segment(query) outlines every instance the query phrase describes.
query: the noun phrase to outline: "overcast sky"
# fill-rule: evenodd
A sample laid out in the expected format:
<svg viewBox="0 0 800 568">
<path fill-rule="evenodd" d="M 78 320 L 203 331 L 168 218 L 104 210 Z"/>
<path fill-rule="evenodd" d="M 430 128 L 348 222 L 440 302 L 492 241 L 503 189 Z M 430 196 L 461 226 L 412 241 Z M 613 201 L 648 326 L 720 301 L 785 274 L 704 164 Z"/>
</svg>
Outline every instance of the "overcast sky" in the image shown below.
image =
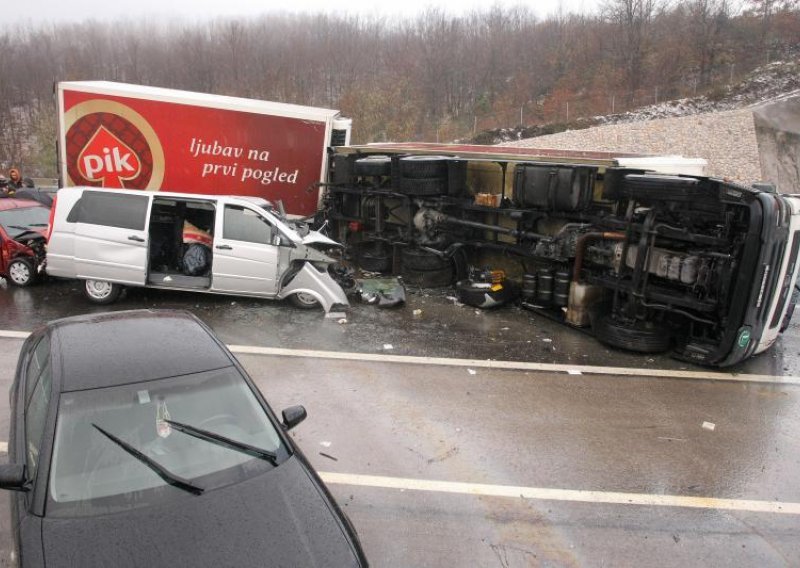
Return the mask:
<svg viewBox="0 0 800 568">
<path fill-rule="evenodd" d="M 220 16 L 251 16 L 273 11 L 359 13 L 374 15 L 413 16 L 428 7 L 440 7 L 452 13 L 465 13 L 474 9 L 483 10 L 495 4 L 506 6 L 526 5 L 542 17 L 560 10 L 578 12 L 593 11 L 600 0 L 473 0 L 341 0 L 337 2 L 329 0 L 291 0 L 282 2 L 271 0 L 137 0 L 130 1 L 98 0 L 10 0 L 14 7 L 3 12 L 4 23 L 25 23 L 36 24 L 48 22 L 80 21 L 89 19 L 112 20 L 129 17 L 176 17 L 189 20 L 212 18 Z"/>
</svg>

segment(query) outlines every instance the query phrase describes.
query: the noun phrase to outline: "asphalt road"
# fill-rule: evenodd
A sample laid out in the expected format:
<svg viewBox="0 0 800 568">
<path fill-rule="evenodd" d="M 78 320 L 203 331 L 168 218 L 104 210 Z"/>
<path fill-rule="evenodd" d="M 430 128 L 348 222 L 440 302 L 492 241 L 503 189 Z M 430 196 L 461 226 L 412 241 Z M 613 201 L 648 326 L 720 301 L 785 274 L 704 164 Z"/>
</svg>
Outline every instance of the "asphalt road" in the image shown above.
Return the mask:
<svg viewBox="0 0 800 568">
<path fill-rule="evenodd" d="M 185 307 L 200 315 L 230 344 L 271 348 L 237 355 L 276 410 L 298 403 L 306 405 L 310 417 L 292 432 L 354 523 L 373 566 L 787 566 L 800 566 L 800 381 L 797 377 L 798 331 L 792 326 L 774 351 L 748 361 L 731 375 L 716 374 L 662 357 L 642 357 L 606 350 L 590 338 L 514 308 L 491 313 L 455 306 L 442 294 L 411 293 L 408 306 L 394 312 L 356 305 L 343 323 L 281 304 L 228 298 L 138 291 L 114 308 Z M 46 319 L 97 310 L 86 305 L 68 282 L 26 290 L 0 290 L 0 330 L 28 330 Z M 0 393 L 9 387 L 21 340 L 0 337 Z M 0 514 L 3 557 L 8 558 L 8 517 Z M 7 398 L 0 395 L 0 432 L 8 432 Z M 452 358 L 448 361 L 385 358 L 396 355 Z M 626 367 L 629 374 L 608 374 L 596 366 Z M 294 357 L 298 349 L 323 351 Z M 326 356 L 329 351 L 344 353 L 338 361 Z M 516 361 L 542 363 L 536 370 Z M 548 370 L 550 364 L 566 364 L 565 369 Z"/>
</svg>

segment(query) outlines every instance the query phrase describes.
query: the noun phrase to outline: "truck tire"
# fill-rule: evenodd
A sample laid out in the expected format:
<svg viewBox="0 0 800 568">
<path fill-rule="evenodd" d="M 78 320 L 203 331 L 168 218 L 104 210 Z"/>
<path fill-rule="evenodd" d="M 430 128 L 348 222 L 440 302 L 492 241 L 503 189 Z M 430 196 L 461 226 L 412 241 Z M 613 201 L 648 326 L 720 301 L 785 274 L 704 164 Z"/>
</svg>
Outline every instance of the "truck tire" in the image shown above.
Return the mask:
<svg viewBox="0 0 800 568">
<path fill-rule="evenodd" d="M 452 266 L 447 267 L 434 270 L 417 270 L 405 268 L 401 273 L 404 282 L 408 285 L 423 288 L 437 288 L 450 286 L 456 277 Z"/>
<path fill-rule="evenodd" d="M 92 303 L 100 305 L 107 305 L 116 301 L 119 297 L 123 289 L 122 285 L 100 280 L 90 280 L 85 280 L 83 291 L 86 298 Z"/>
<path fill-rule="evenodd" d="M 414 179 L 443 178 L 447 176 L 449 158 L 445 156 L 436 156 L 418 155 L 400 158 L 399 163 L 401 177 Z"/>
<path fill-rule="evenodd" d="M 436 270 L 440 270 L 452 266 L 452 260 L 441 257 L 435 254 L 419 248 L 404 248 L 401 253 L 403 270 L 407 269 L 419 271 Z"/>
<path fill-rule="evenodd" d="M 354 174 L 361 176 L 388 176 L 391 172 L 391 161 L 390 157 L 383 155 L 373 155 L 358 159 L 354 163 Z"/>
<path fill-rule="evenodd" d="M 432 196 L 444 194 L 448 192 L 448 186 L 446 178 L 410 178 L 402 177 L 398 188 L 400 193 L 412 196 Z"/>
<path fill-rule="evenodd" d="M 600 342 L 615 348 L 641 353 L 658 353 L 666 351 L 671 347 L 672 341 L 671 333 L 666 327 L 656 324 L 638 321 L 632 323 L 628 323 L 616 320 L 611 314 L 606 314 L 599 317 L 593 324 L 593 331 L 596 338 Z"/>
<path fill-rule="evenodd" d="M 357 259 L 358 265 L 362 270 L 372 272 L 387 272 L 391 270 L 392 260 L 392 255 L 387 244 L 382 241 L 364 241 L 357 246 Z"/>
<path fill-rule="evenodd" d="M 461 280 L 456 285 L 456 294 L 460 302 L 467 305 L 484 309 L 488 309 L 501 306 L 513 300 L 517 297 L 517 288 L 511 283 L 507 281 L 503 283 L 501 290 L 492 290 L 486 287 L 476 285 L 476 283 L 470 280 Z"/>
<path fill-rule="evenodd" d="M 26 287 L 31 285 L 36 279 L 36 274 L 33 263 L 28 258 L 18 257 L 10 262 L 8 266 L 8 278 L 11 283 L 12 284 L 19 287 Z"/>
<path fill-rule="evenodd" d="M 287 297 L 291 304 L 300 309 L 315 309 L 320 307 L 320 302 L 315 297 L 310 294 L 302 292 L 298 292 Z"/>
<path fill-rule="evenodd" d="M 701 180 L 696 178 L 662 175 L 648 175 L 628 174 L 621 181 L 621 194 L 626 197 L 638 200 L 646 201 L 655 200 L 659 201 L 690 202 L 707 197 L 713 196 L 712 190 Z"/>
</svg>

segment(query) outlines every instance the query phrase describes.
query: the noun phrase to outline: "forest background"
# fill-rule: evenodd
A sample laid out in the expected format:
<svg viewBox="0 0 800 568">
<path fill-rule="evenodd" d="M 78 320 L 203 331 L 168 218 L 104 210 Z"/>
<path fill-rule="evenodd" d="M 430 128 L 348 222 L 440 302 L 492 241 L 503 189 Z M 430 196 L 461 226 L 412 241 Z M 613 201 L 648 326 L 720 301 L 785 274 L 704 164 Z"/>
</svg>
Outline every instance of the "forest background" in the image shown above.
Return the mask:
<svg viewBox="0 0 800 568">
<path fill-rule="evenodd" d="M 339 109 L 353 120 L 353 143 L 388 141 L 436 141 L 471 140 L 487 129 L 544 124 L 567 125 L 582 117 L 617 113 L 660 101 L 705 94 L 711 98 L 761 64 L 800 56 L 800 11 L 796 0 L 606 0 L 594 14 L 561 13 L 540 19 L 526 7 L 506 8 L 498 5 L 459 16 L 435 9 L 402 20 L 351 15 L 270 13 L 257 18 L 227 18 L 208 21 L 98 21 L 0 28 L 0 166 L 21 165 L 27 175 L 56 176 L 56 114 L 53 83 L 66 80 L 108 80 Z"/>
</svg>

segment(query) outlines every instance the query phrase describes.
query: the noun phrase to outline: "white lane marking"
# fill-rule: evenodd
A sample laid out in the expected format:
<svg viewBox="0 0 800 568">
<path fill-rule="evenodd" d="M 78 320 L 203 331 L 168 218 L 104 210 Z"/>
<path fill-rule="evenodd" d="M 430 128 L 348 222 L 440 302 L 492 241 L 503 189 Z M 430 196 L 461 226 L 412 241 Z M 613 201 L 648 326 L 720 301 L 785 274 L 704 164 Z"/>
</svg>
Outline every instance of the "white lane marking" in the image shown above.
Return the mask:
<svg viewBox="0 0 800 568">
<path fill-rule="evenodd" d="M 786 502 L 730 499 L 668 495 L 628 493 L 494 485 L 376 476 L 328 472 L 318 472 L 325 483 L 391 489 L 437 492 L 485 496 L 606 504 L 676 507 L 800 515 L 800 503 Z"/>
<path fill-rule="evenodd" d="M 573 374 L 576 370 L 583 374 L 610 375 L 719 381 L 770 383 L 793 385 L 800 385 L 800 377 L 751 374 L 741 374 L 707 371 L 689 371 L 627 367 L 579 366 L 573 365 L 491 360 L 480 360 L 357 353 L 262 347 L 233 345 L 228 345 L 232 353 L 241 354 L 311 358 L 338 360 L 353 360 L 383 363 L 394 363 L 439 366 L 462 367 L 475 367 L 498 370 L 512 370 L 558 372 Z"/>
<path fill-rule="evenodd" d="M 540 372 L 561 372 L 580 377 L 577 372 L 584 374 L 630 376 L 648 378 L 667 378 L 697 380 L 741 382 L 794 385 L 800 386 L 800 377 L 754 374 L 740 374 L 715 371 L 693 371 L 637 368 L 633 367 L 613 367 L 566 364 L 559 364 L 490 360 L 481 360 L 412 356 L 292 349 L 237 345 L 227 345 L 233 353 L 238 354 L 358 361 L 456 367 L 474 367 L 498 370 L 516 370 Z M 0 338 L 25 339 L 29 334 L 25 332 L 0 330 Z"/>
<path fill-rule="evenodd" d="M 6 442 L 0 442 L 0 453 L 7 453 L 8 449 L 8 443 Z"/>
<path fill-rule="evenodd" d="M 28 332 L 23 332 L 7 330 L 0 330 L 0 338 L 19 339 L 25 339 L 31 334 Z"/>
</svg>

